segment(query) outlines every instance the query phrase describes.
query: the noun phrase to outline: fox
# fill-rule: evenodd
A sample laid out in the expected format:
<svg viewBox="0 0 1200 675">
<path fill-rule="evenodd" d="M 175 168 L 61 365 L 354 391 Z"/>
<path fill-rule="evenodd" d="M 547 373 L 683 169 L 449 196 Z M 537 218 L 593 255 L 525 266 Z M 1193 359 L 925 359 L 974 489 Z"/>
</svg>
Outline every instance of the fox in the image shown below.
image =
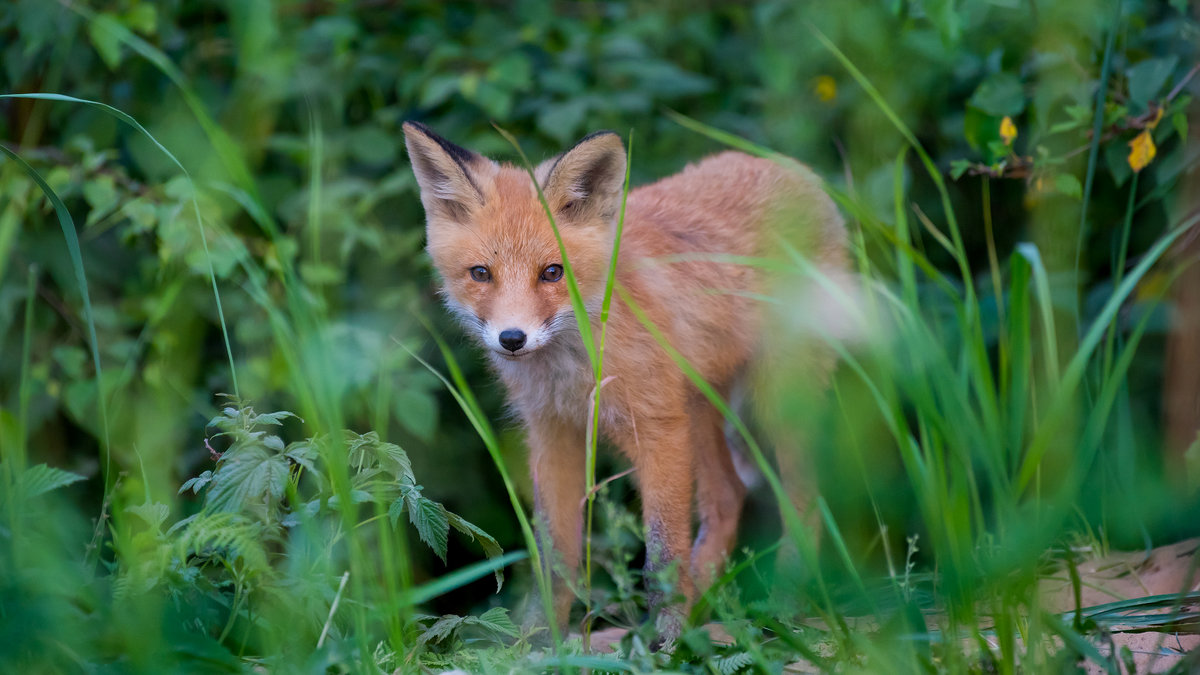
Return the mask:
<svg viewBox="0 0 1200 675">
<path fill-rule="evenodd" d="M 795 286 L 795 280 L 770 279 L 769 267 L 744 262 L 779 251 L 778 231 L 792 227 L 798 246 L 817 268 L 834 275 L 847 267 L 845 223 L 815 174 L 793 159 L 773 160 L 729 150 L 700 160 L 674 175 L 625 192 L 627 153 L 622 139 L 610 130 L 592 133 L 529 172 L 453 144 L 418 121 L 403 124 L 405 142 L 426 216 L 426 246 L 446 306 L 478 343 L 507 392 L 507 402 L 524 429 L 528 447 L 538 545 L 547 560 L 552 550 L 562 563 L 555 575 L 551 619 L 565 629 L 573 598 L 567 584 L 581 562 L 588 414 L 598 415 L 601 436 L 631 463 L 641 502 L 648 576 L 674 565 L 676 600 L 652 593 L 661 637 L 676 637 L 689 607 L 720 571 L 734 546 L 746 488 L 735 466 L 737 451 L 726 439 L 726 418 L 681 367 L 680 358 L 725 401 L 756 372 L 769 372 L 785 361 L 803 364 L 803 379 L 820 389 L 832 369 L 835 356 L 814 346 L 789 354 L 768 336 L 787 332 L 787 312 L 773 321 L 760 296 Z M 596 380 L 570 298 L 565 266 L 569 263 L 595 340 L 599 339 L 602 307 L 614 250 L 617 242 L 614 295 L 605 331 L 599 408 L 592 411 Z M 813 476 L 802 467 L 792 470 L 791 506 L 811 518 Z M 693 536 L 693 514 L 698 514 L 698 532 Z M 621 240 L 615 241 L 622 210 Z"/>
</svg>

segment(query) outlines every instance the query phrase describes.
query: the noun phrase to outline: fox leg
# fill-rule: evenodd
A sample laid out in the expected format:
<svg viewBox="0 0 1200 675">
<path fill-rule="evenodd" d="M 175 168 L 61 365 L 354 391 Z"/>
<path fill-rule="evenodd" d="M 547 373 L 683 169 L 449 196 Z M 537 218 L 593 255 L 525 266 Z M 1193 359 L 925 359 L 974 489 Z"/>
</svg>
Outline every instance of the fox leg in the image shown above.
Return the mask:
<svg viewBox="0 0 1200 675">
<path fill-rule="evenodd" d="M 628 453 L 633 460 L 640 487 L 646 536 L 646 570 L 648 584 L 654 575 L 676 563 L 677 589 L 685 598 L 682 606 L 664 607 L 666 599 L 661 592 L 650 591 L 651 606 L 663 609 L 658 620 L 659 637 L 672 641 L 680 632 L 684 616 L 694 598 L 695 590 L 691 577 L 690 558 L 693 475 L 693 460 L 688 417 L 682 416 L 641 421 L 640 428 L 642 451 Z"/>
<path fill-rule="evenodd" d="M 812 448 L 821 433 L 816 426 L 822 418 L 833 370 L 836 364 L 835 355 L 827 346 L 816 341 L 795 338 L 785 345 L 775 344 L 758 364 L 757 382 L 758 416 L 775 448 L 779 477 L 788 498 L 779 504 L 785 524 L 784 545 L 776 556 L 776 582 L 789 586 L 798 586 L 814 571 L 805 565 L 800 554 L 800 544 L 818 551 L 823 528 L 818 503 L 817 463 Z M 794 515 L 799 516 L 802 531 L 792 533 L 785 525 Z"/>
<path fill-rule="evenodd" d="M 554 620 L 560 628 L 566 628 L 573 595 L 565 582 L 573 579 L 580 565 L 582 537 L 582 516 L 581 505 L 585 489 L 585 431 L 560 420 L 528 420 L 528 432 L 531 455 L 530 464 L 535 492 L 535 508 L 538 534 L 537 541 L 544 570 L 552 574 Z M 562 565 L 552 565 L 557 555 Z"/>
<path fill-rule="evenodd" d="M 705 399 L 698 396 L 695 405 L 693 445 L 695 449 L 696 493 L 700 525 L 692 550 L 693 576 L 699 589 L 706 589 L 723 569 L 725 559 L 735 544 L 738 525 L 746 489 L 736 472 L 724 432 L 724 415 Z"/>
</svg>

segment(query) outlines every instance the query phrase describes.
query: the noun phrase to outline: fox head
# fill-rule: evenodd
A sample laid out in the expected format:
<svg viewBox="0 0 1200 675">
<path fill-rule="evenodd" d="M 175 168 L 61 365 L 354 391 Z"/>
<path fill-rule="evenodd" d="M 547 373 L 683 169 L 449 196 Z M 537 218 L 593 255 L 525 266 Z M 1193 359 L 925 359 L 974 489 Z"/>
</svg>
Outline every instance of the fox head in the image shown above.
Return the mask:
<svg viewBox="0 0 1200 675">
<path fill-rule="evenodd" d="M 520 360 L 574 331 L 575 320 L 569 297 L 563 258 L 550 221 L 526 170 L 498 163 L 446 141 L 421 123 L 407 122 L 403 126 L 407 148 L 426 213 L 427 249 L 443 284 L 443 294 L 449 307 L 490 351 L 504 359 Z M 534 173 L 559 231 L 582 297 L 589 308 L 596 306 L 604 289 L 625 175 L 626 153 L 620 138 L 609 131 L 587 136 L 567 151 L 539 165 Z"/>
</svg>

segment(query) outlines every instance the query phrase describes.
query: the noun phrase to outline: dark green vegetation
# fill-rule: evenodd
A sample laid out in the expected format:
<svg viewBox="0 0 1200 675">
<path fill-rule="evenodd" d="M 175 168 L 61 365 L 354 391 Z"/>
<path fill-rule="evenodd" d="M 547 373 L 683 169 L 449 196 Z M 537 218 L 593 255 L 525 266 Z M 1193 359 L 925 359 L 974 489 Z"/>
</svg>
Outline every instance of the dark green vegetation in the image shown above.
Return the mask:
<svg viewBox="0 0 1200 675">
<path fill-rule="evenodd" d="M 517 3 L 510 7 L 434 2 L 15 2 L 0 4 L 0 93 L 37 95 L 0 100 L 0 671 L 411 671 L 455 666 L 485 672 L 590 666 L 602 670 L 772 671 L 804 657 L 830 668 L 876 672 L 1069 672 L 1078 658 L 1113 673 L 1124 667 L 1104 646 L 1105 613 L 1052 614 L 1039 606 L 1038 577 L 1072 569 L 1079 550 L 1145 546 L 1197 534 L 1197 499 L 1186 483 L 1178 429 L 1163 424 L 1177 378 L 1200 381 L 1194 362 L 1167 347 L 1171 329 L 1200 311 L 1180 299 L 1196 254 L 1198 26 L 1183 2 L 1007 0 L 769 3 L 742 6 L 646 3 Z M 849 346 L 827 406 L 798 415 L 817 436 L 826 538 L 809 584 L 787 592 L 770 580 L 778 526 L 769 489 L 754 496 L 734 569 L 705 603 L 737 640 L 719 649 L 688 632 L 671 655 L 647 652 L 638 527 L 627 508 L 628 479 L 614 481 L 596 500 L 589 619 L 635 627 L 619 660 L 586 654 L 575 641 L 543 653 L 519 627 L 521 602 L 535 587 L 521 439 L 501 422 L 502 396 L 433 297 L 414 180 L 402 152 L 401 121 L 412 118 L 492 156 L 517 157 L 492 121 L 514 134 L 534 162 L 598 127 L 633 135 L 632 183 L 651 181 L 729 143 L 804 159 L 824 176 L 851 223 L 855 262 L 865 281 L 869 338 Z M 622 470 L 601 457 L 597 479 Z M 1180 630 L 1195 630 L 1196 615 L 1182 612 Z"/>
</svg>

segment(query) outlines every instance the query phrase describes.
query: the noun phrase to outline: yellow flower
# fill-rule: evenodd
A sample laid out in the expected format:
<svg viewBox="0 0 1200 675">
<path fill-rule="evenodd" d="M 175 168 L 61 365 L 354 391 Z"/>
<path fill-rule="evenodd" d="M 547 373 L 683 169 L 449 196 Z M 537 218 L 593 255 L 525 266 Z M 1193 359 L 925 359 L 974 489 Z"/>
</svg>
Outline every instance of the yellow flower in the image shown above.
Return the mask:
<svg viewBox="0 0 1200 675">
<path fill-rule="evenodd" d="M 1128 163 L 1134 172 L 1139 172 L 1149 164 L 1154 158 L 1156 154 L 1156 147 L 1150 134 L 1150 129 L 1145 129 L 1129 143 L 1131 149 L 1128 158 Z"/>
<path fill-rule="evenodd" d="M 821 75 L 814 79 L 814 91 L 819 100 L 826 103 L 830 102 L 836 97 L 837 91 L 836 81 L 831 77 L 827 75 Z"/>
<path fill-rule="evenodd" d="M 1018 134 L 1017 129 L 1010 116 L 1006 116 L 1001 120 L 1000 131 L 1000 136 L 1006 146 L 1011 146 Z"/>
</svg>

